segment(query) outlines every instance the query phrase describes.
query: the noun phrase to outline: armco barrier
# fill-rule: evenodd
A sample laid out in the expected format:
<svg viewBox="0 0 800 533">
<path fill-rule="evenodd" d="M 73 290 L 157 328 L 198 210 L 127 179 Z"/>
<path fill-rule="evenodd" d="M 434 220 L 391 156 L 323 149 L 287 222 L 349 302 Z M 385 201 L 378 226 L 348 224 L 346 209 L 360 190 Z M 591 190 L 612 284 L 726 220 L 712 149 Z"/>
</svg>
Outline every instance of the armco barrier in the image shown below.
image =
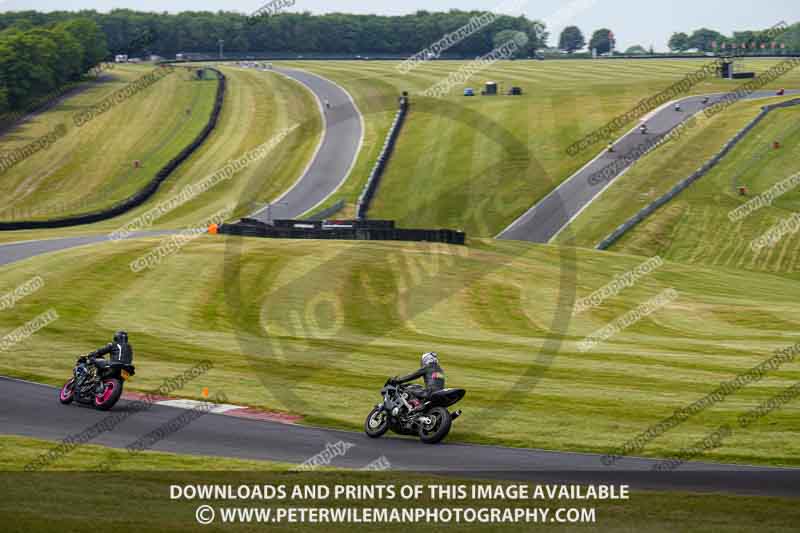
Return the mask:
<svg viewBox="0 0 800 533">
<path fill-rule="evenodd" d="M 404 94 L 400 99 L 400 107 L 391 126 L 382 150 L 358 200 L 356 211 L 356 217 L 359 219 L 366 219 L 368 210 L 376 192 L 385 169 L 391 156 L 402 125 L 406 117 L 409 106 L 409 102 L 408 97 Z"/>
<path fill-rule="evenodd" d="M 360 229 L 395 229 L 395 221 L 391 220 L 314 220 L 306 219 L 304 220 L 275 220 L 272 225 L 276 228 L 296 228 L 307 229 L 311 228 L 318 229 L 337 229 L 354 227 Z M 264 223 L 260 221 L 251 219 L 243 219 L 241 223 L 263 225 Z"/>
<path fill-rule="evenodd" d="M 226 87 L 226 79 L 223 73 L 216 69 L 207 67 L 218 75 L 217 91 L 213 108 L 207 124 L 190 145 L 186 147 L 175 157 L 163 166 L 152 180 L 143 188 L 134 194 L 109 208 L 85 214 L 48 220 L 30 221 L 0 222 L 0 231 L 66 227 L 92 223 L 113 218 L 143 204 L 153 195 L 172 172 L 201 146 L 216 126 L 223 104 Z"/>
<path fill-rule="evenodd" d="M 289 239 L 324 239 L 347 240 L 378 240 L 436 242 L 461 245 L 465 244 L 466 235 L 462 232 L 444 229 L 403 229 L 394 227 L 394 221 L 367 221 L 363 220 L 345 221 L 275 221 L 275 225 L 269 225 L 259 221 L 250 219 L 244 219 L 237 224 L 222 224 L 218 229 L 218 233 L 231 235 L 251 237 Z"/>
<path fill-rule="evenodd" d="M 764 106 L 757 116 L 724 145 L 722 149 L 694 173 L 680 182 L 669 191 L 651 203 L 614 230 L 613 232 L 597 245 L 596 250 L 606 250 L 631 229 L 644 220 L 658 209 L 670 201 L 694 182 L 707 173 L 759 123 L 774 109 L 789 107 L 800 104 L 800 98 Z"/>
</svg>

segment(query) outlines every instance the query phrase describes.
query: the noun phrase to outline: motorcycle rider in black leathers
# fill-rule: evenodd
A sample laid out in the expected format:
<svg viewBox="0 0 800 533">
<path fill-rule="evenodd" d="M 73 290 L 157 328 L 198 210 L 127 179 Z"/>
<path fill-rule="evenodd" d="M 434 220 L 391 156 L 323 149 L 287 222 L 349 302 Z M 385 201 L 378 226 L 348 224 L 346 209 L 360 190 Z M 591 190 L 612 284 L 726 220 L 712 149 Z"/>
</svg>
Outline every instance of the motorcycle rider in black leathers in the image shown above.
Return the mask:
<svg viewBox="0 0 800 533">
<path fill-rule="evenodd" d="M 109 362 L 102 358 L 105 355 L 110 354 L 110 362 L 121 362 L 127 364 L 131 364 L 133 357 L 133 347 L 128 341 L 128 334 L 124 331 L 119 331 L 114 334 L 113 342 L 108 344 L 104 347 L 79 358 L 77 363 L 84 364 L 90 364 L 96 366 L 99 370 L 109 365 Z M 75 392 L 80 391 L 83 380 L 79 378 L 75 384 Z"/>
<path fill-rule="evenodd" d="M 412 403 L 415 408 L 421 406 L 422 402 L 430 397 L 431 393 L 444 389 L 445 385 L 445 375 L 443 370 L 439 364 L 438 355 L 434 352 L 427 352 L 421 356 L 421 368 L 414 372 L 405 376 L 392 378 L 394 382 L 399 384 L 409 382 L 424 376 L 425 388 L 417 387 L 410 387 L 406 390 L 415 396 L 418 400 Z"/>
</svg>

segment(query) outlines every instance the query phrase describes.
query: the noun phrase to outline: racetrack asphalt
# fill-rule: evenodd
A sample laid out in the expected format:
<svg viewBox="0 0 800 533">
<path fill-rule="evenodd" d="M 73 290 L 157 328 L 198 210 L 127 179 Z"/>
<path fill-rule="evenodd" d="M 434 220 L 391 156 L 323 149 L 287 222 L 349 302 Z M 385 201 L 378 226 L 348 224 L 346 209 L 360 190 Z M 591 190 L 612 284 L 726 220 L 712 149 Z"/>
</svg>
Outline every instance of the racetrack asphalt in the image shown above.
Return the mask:
<svg viewBox="0 0 800 533">
<path fill-rule="evenodd" d="M 704 95 L 688 97 L 680 100 L 682 111 L 676 111 L 672 103 L 652 112 L 645 122 L 648 127 L 648 133 L 644 135 L 638 130 L 638 126 L 613 143 L 614 151 L 610 152 L 606 149 L 597 157 L 567 179 L 496 236 L 500 239 L 517 240 L 544 243 L 550 242 L 562 230 L 606 188 L 631 165 L 618 165 L 618 170 L 607 179 L 598 180 L 590 178 L 617 160 L 629 156 L 633 159 L 639 159 L 642 145 L 664 136 L 680 124 L 705 108 L 713 105 L 722 99 L 728 93 L 712 94 L 708 105 L 702 102 Z M 745 97 L 749 99 L 767 98 L 776 96 L 775 91 L 757 91 Z M 800 94 L 800 90 L 787 90 L 785 95 Z"/>
<path fill-rule="evenodd" d="M 0 245 L 0 266 L 23 260 L 35 256 L 81 246 L 110 241 L 112 237 L 108 234 L 97 234 L 97 235 L 34 240 L 15 242 Z M 176 232 L 167 230 L 161 231 L 137 232 L 125 238 L 154 237 L 168 235 Z"/>
<path fill-rule="evenodd" d="M 292 219 L 299 218 L 317 206 L 334 193 L 347 178 L 354 165 L 362 143 L 364 131 L 362 117 L 352 98 L 343 88 L 331 81 L 316 75 L 300 70 L 274 67 L 272 70 L 297 81 L 306 86 L 316 96 L 324 121 L 323 136 L 315 156 L 298 180 L 290 189 L 272 203 L 271 209 L 266 206 L 249 217 L 268 223 L 270 217 Z M 324 102 L 328 103 L 329 107 L 324 106 Z"/>
<path fill-rule="evenodd" d="M 704 491 L 790 496 L 800 496 L 800 469 L 785 469 L 704 463 L 687 463 L 674 472 L 652 472 L 656 459 L 624 458 L 610 468 L 602 465 L 600 455 L 453 443 L 458 437 L 458 421 L 454 421 L 450 441 L 435 445 L 426 445 L 413 438 L 385 437 L 372 440 L 362 433 L 309 427 L 213 414 L 206 414 L 154 444 L 151 450 L 187 454 L 300 463 L 325 450 L 327 445 L 342 441 L 355 445 L 330 463 L 330 467 L 361 468 L 383 456 L 392 469 L 470 477 L 545 482 L 628 483 L 634 488 L 666 490 Z M 57 441 L 76 435 L 107 417 L 118 415 L 130 409 L 130 402 L 121 400 L 110 413 L 72 404 L 65 407 L 58 402 L 58 389 L 50 386 L 0 377 L 0 427 L 4 433 Z M 123 449 L 187 411 L 172 407 L 154 405 L 145 411 L 131 414 L 109 431 L 101 433 L 88 443 Z M 371 406 L 364 405 L 365 418 Z M 470 416 L 467 406 L 463 417 Z"/>
</svg>

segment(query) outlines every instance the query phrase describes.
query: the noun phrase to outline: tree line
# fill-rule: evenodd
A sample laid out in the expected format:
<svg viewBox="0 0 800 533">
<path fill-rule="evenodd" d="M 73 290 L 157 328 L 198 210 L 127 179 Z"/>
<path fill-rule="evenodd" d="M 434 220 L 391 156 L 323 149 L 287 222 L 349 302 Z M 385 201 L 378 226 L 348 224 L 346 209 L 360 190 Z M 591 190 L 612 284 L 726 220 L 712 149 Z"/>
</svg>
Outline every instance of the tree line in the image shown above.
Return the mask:
<svg viewBox="0 0 800 533">
<path fill-rule="evenodd" d="M 283 13 L 249 16 L 232 12 L 184 12 L 177 14 L 140 12 L 124 9 L 116 9 L 107 14 L 93 11 L 39 13 L 34 11 L 9 12 L 0 14 L 0 30 L 13 26 L 46 26 L 78 17 L 94 21 L 106 34 L 109 51 L 113 54 L 137 55 L 151 52 L 163 55 L 216 51 L 220 40 L 224 41 L 224 50 L 233 53 L 256 53 L 413 54 L 486 13 L 478 11 L 418 12 L 401 16 L 360 15 L 338 13 L 315 15 L 308 13 Z M 520 16 L 497 15 L 493 21 L 447 51 L 454 56 L 473 56 L 485 54 L 493 49 L 494 35 L 504 30 L 523 31 L 529 36 L 528 53 L 544 45 L 547 35 L 543 23 Z"/>
<path fill-rule="evenodd" d="M 711 52 L 734 49 L 745 50 L 749 53 L 764 50 L 787 50 L 791 52 L 800 51 L 800 22 L 783 28 L 776 27 L 759 31 L 745 31 L 733 32 L 733 36 L 727 36 L 717 31 L 706 28 L 701 28 L 689 34 L 682 32 L 673 33 L 668 43 L 670 50 L 677 52 L 682 52 L 693 49 L 703 52 Z"/>
<path fill-rule="evenodd" d="M 95 22 L 87 19 L 76 18 L 41 26 L 9 26 L 0 31 L 0 114 L 0 128 L 17 117 L 9 117 L 8 112 L 29 108 L 48 95 L 56 93 L 73 82 L 80 80 L 86 72 L 108 56 L 105 34 Z"/>
<path fill-rule="evenodd" d="M 727 36 L 717 31 L 706 28 L 701 28 L 689 34 L 682 32 L 673 33 L 667 44 L 671 52 L 683 52 L 693 49 L 703 52 L 717 52 L 736 49 L 754 53 L 766 50 L 771 52 L 777 50 L 793 53 L 800 52 L 800 22 L 784 28 L 775 27 L 763 30 L 734 32 L 732 36 Z M 567 26 L 562 31 L 559 38 L 558 49 L 571 54 L 582 49 L 588 45 L 589 50 L 595 49 L 601 54 L 610 52 L 615 44 L 615 37 L 610 29 L 602 28 L 595 31 L 587 44 L 581 29 L 576 26 Z M 649 50 L 639 45 L 634 45 L 625 50 L 625 54 L 640 54 L 653 53 L 652 45 Z"/>
<path fill-rule="evenodd" d="M 427 47 L 447 34 L 474 23 L 476 18 L 486 14 L 479 11 L 419 12 L 402 16 L 292 13 L 262 14 L 251 16 L 230 12 L 185 12 L 177 14 L 140 12 L 117 8 L 109 13 L 99 13 L 93 10 L 48 12 L 24 11 L 0 13 L 0 113 L 28 108 L 31 104 L 81 78 L 94 65 L 117 54 L 125 54 L 132 57 L 154 54 L 169 56 L 179 53 L 213 52 L 221 45 L 230 53 L 264 53 L 385 54 L 410 55 Z M 524 32 L 528 38 L 527 45 L 518 51 L 519 56 L 530 56 L 547 41 L 547 33 L 544 24 L 526 18 L 498 15 L 488 24 L 470 32 L 469 36 L 449 48 L 443 55 L 454 57 L 473 57 L 490 52 L 497 44 L 517 32 Z"/>
<path fill-rule="evenodd" d="M 519 31 L 528 36 L 526 46 L 518 51 L 519 57 L 530 57 L 547 45 L 548 33 L 542 22 L 521 16 L 498 15 L 488 24 L 477 26 L 475 20 L 487 14 L 479 11 L 418 12 L 400 16 L 358 15 L 339 13 L 316 15 L 309 13 L 263 13 L 251 16 L 233 12 L 184 12 L 176 14 L 140 12 L 126 9 L 115 9 L 108 13 L 99 13 L 93 10 L 48 12 L 22 11 L 0 13 L 0 114 L 22 109 L 82 78 L 92 67 L 116 54 L 139 56 L 154 54 L 169 56 L 179 53 L 213 52 L 221 45 L 227 53 L 281 53 L 348 55 L 412 55 L 465 26 L 474 26 L 467 37 L 453 44 L 443 53 L 444 57 L 473 57 L 486 54 Z M 726 40 L 763 41 L 765 32 L 737 32 L 730 38 L 704 28 L 689 35 L 676 33 L 670 40 L 670 48 L 677 51 L 695 48 L 705 51 Z M 609 28 L 595 30 L 587 44 L 579 27 L 569 25 L 560 35 L 559 48 L 570 53 L 588 46 L 604 54 L 614 47 L 614 36 Z M 794 52 L 800 50 L 800 24 L 796 24 L 775 39 Z M 630 48 L 629 53 L 644 53 L 639 46 Z"/>
</svg>

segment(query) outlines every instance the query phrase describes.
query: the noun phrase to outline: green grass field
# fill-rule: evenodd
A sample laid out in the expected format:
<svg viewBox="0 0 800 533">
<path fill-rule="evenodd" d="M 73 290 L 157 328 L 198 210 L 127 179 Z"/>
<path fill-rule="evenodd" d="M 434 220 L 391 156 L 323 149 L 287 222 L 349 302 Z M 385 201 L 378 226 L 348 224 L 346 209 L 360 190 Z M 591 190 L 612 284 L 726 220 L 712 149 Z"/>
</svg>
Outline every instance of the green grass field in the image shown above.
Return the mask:
<svg viewBox="0 0 800 533">
<path fill-rule="evenodd" d="M 155 201 L 167 199 L 177 194 L 187 185 L 195 183 L 212 174 L 230 160 L 240 158 L 248 151 L 269 141 L 286 128 L 298 127 L 262 159 L 237 172 L 234 177 L 185 204 L 158 220 L 154 227 L 161 228 L 180 227 L 201 220 L 227 205 L 235 205 L 237 216 L 246 216 L 287 190 L 298 178 L 310 159 L 319 142 L 322 124 L 313 95 L 300 84 L 275 74 L 234 68 L 222 68 L 229 79 L 224 111 L 217 129 L 204 146 L 177 171 Z M 123 218 L 133 218 L 147 209 L 147 205 Z"/>
<path fill-rule="evenodd" d="M 377 155 L 396 106 L 396 97 L 406 89 L 412 97 L 412 109 L 369 216 L 396 219 L 404 226 L 462 228 L 475 236 L 493 236 L 604 148 L 601 142 L 573 158 L 564 153 L 570 144 L 633 107 L 639 100 L 656 94 L 706 63 L 707 59 L 690 60 L 636 61 L 576 61 L 562 60 L 501 62 L 473 77 L 468 83 L 453 88 L 449 96 L 440 101 L 419 97 L 424 90 L 461 68 L 466 63 L 444 61 L 427 64 L 406 75 L 396 70 L 398 63 L 385 61 L 353 62 L 295 62 L 286 65 L 305 69 L 334 80 L 350 91 L 364 113 L 368 131 L 364 149 L 350 181 L 331 202 L 342 198 L 354 203 Z M 502 90 L 517 84 L 526 92 L 522 97 L 466 98 L 461 95 L 465 86 L 480 88 L 486 79 L 500 82 Z M 729 91 L 739 84 L 710 77 L 692 88 L 691 94 Z M 800 72 L 792 71 L 766 88 L 800 86 Z M 761 72 L 776 64 L 776 60 L 749 60 L 741 68 Z"/>
<path fill-rule="evenodd" d="M 800 171 L 800 128 L 798 124 L 800 109 L 792 108 L 776 112 L 763 121 L 751 134 L 714 169 L 674 200 L 636 228 L 615 245 L 614 249 L 630 253 L 645 254 L 659 254 L 666 258 L 684 263 L 728 267 L 792 275 L 799 269 L 800 237 L 795 233 L 784 236 L 775 246 L 754 251 L 749 244 L 782 220 L 792 216 L 800 207 L 800 192 L 794 187 L 767 206 L 757 210 L 742 220 L 731 221 L 728 216 L 729 212 Z M 738 186 L 747 186 L 747 196 L 741 196 L 737 191 Z M 784 145 L 777 151 L 771 146 L 776 139 Z"/>
<path fill-rule="evenodd" d="M 248 471 L 287 471 L 295 465 L 275 462 L 248 460 L 147 451 L 131 453 L 124 449 L 118 449 L 97 445 L 85 444 L 42 469 L 49 472 L 60 471 L 97 471 L 99 465 L 109 465 L 112 471 L 156 471 Z M 22 471 L 25 465 L 36 460 L 41 454 L 49 452 L 55 444 L 46 440 L 17 436 L 1 435 L 0 440 L 0 472 Z"/>
<path fill-rule="evenodd" d="M 3 173 L 0 183 L 0 220 L 44 219 L 83 213 L 109 206 L 131 195 L 154 177 L 158 170 L 196 137 L 208 120 L 216 88 L 215 80 L 190 81 L 181 68 L 78 128 L 73 121 L 73 116 L 101 102 L 108 96 L 153 70 L 154 66 L 123 65 L 113 70 L 113 80 L 94 84 L 84 91 L 63 100 L 60 104 L 5 134 L 1 139 L 3 152 L 20 148 L 63 123 L 68 133 L 50 147 L 35 154 Z M 134 161 L 140 161 L 140 168 L 134 168 Z"/>
<path fill-rule="evenodd" d="M 711 392 L 715 386 L 769 357 L 772 351 L 798 340 L 792 332 L 800 321 L 792 280 L 765 274 L 671 263 L 594 309 L 570 318 L 572 297 L 583 298 L 643 261 L 641 257 L 579 250 L 575 259 L 557 247 L 476 240 L 468 247 L 365 242 L 262 241 L 203 237 L 145 274 L 133 274 L 128 264 L 157 245 L 156 239 L 91 246 L 32 259 L 0 269 L 5 291 L 39 274 L 46 286 L 0 315 L 0 329 L 8 331 L 52 307 L 62 317 L 23 343 L 12 347 L 0 361 L 0 373 L 57 385 L 67 377 L 76 356 L 104 343 L 113 330 L 126 327 L 136 348 L 137 376 L 129 386 L 144 391 L 208 357 L 217 365 L 194 390 L 183 390 L 182 395 L 199 399 L 202 388 L 224 390 L 231 402 L 300 414 L 310 423 L 358 430 L 385 377 L 415 370 L 420 352 L 433 349 L 440 352 L 450 385 L 466 387 L 465 416 L 457 422 L 452 440 L 605 453 L 680 408 Z M 662 457 L 680 450 L 799 380 L 798 366 L 788 364 L 649 444 L 642 454 Z M 760 422 L 731 436 L 723 447 L 701 458 L 709 460 L 768 464 L 800 464 L 794 421 L 800 406 L 791 403 Z M 680 298 L 583 354 L 577 346 L 586 337 L 668 287 L 677 290 Z M 60 354 L 45 365 L 38 364 L 43 353 Z"/>
<path fill-rule="evenodd" d="M 152 229 L 172 229 L 196 225 L 227 206 L 236 206 L 235 216 L 244 216 L 278 196 L 293 184 L 307 164 L 318 144 L 321 132 L 321 122 L 312 94 L 299 84 L 277 75 L 234 68 L 222 68 L 229 80 L 222 114 L 216 128 L 200 149 L 178 168 L 146 204 L 114 219 L 89 225 L 47 231 L 46 238 L 112 232 L 159 204 L 177 196 L 188 185 L 195 184 L 212 175 L 232 159 L 238 159 L 252 149 L 269 141 L 282 130 L 300 124 L 295 130 L 263 158 L 238 171 L 233 177 L 161 217 L 152 225 Z M 45 234 L 39 231 L 0 232 L 0 242 L 41 239 Z"/>
<path fill-rule="evenodd" d="M 492 236 L 595 155 L 603 146 L 597 145 L 572 158 L 564 152 L 572 142 L 633 106 L 638 100 L 655 94 L 702 65 L 704 60 L 649 61 L 533 61 L 501 62 L 467 83 L 478 88 L 484 79 L 499 80 L 504 88 L 516 83 L 524 88 L 525 96 L 464 99 L 458 86 L 442 101 L 420 98 L 420 93 L 462 66 L 464 62 L 435 62 L 404 76 L 395 69 L 397 62 L 288 62 L 279 64 L 316 72 L 342 85 L 351 93 L 365 117 L 365 143 L 349 180 L 322 208 L 344 198 L 349 204 L 343 215 L 349 215 L 384 140 L 400 91 L 409 90 L 413 99 L 412 111 L 370 214 L 374 218 L 393 218 L 406 227 L 458 227 L 476 236 Z M 242 199 L 249 204 L 236 212 L 243 215 L 254 205 L 263 205 L 294 182 L 318 143 L 321 124 L 311 95 L 298 84 L 271 73 L 256 72 L 223 66 L 230 77 L 229 92 L 221 124 L 200 152 L 180 168 L 155 199 L 139 212 L 81 229 L 82 233 L 112 229 L 219 168 L 228 160 L 267 140 L 271 133 L 296 122 L 303 128 L 282 144 L 271 159 L 245 169 L 228 185 L 207 193 L 201 201 L 191 202 L 158 221 L 156 227 L 173 227 L 202 220 L 228 203 Z M 691 89 L 694 94 L 731 90 L 730 82 L 710 78 Z M 797 84 L 800 76 L 795 70 L 771 85 L 778 86 Z M 752 60 L 746 67 L 762 72 L 774 64 L 774 60 Z M 57 120 L 54 110 L 42 115 L 42 122 Z M 30 238 L 30 233 L 22 232 L 0 240 Z M 112 178 L 107 174 L 97 174 L 98 186 Z M 69 235 L 73 230 L 59 230 L 49 235 Z"/>
<path fill-rule="evenodd" d="M 287 465 L 261 461 L 244 461 L 153 452 L 146 452 L 133 459 L 126 452 L 97 446 L 85 446 L 65 459 L 60 472 L 16 473 L 26 459 L 51 450 L 52 443 L 35 439 L 1 436 L 0 441 L 0 513 L 5 519 L 4 530 L 10 532 L 50 531 L 56 523 L 60 532 L 85 531 L 87 523 L 101 523 L 119 532 L 166 531 L 187 531 L 196 527 L 195 511 L 199 504 L 210 503 L 217 507 L 333 506 L 354 508 L 423 506 L 430 509 L 456 506 L 476 508 L 486 507 L 513 508 L 519 506 L 549 508 L 551 517 L 560 506 L 595 510 L 595 522 L 588 524 L 415 524 L 414 529 L 424 531 L 530 531 L 533 526 L 555 531 L 598 529 L 605 531 L 701 531 L 718 530 L 742 532 L 795 531 L 800 514 L 794 499 L 695 493 L 663 493 L 631 489 L 629 500 L 603 501 L 578 501 L 538 500 L 532 503 L 491 500 L 436 500 L 426 497 L 411 501 L 327 500 L 308 502 L 170 500 L 170 485 L 209 484 L 252 485 L 313 485 L 378 484 L 398 486 L 404 484 L 440 485 L 445 483 L 469 485 L 477 481 L 446 477 L 405 474 L 400 478 L 394 473 L 339 471 L 316 472 L 301 474 L 285 472 Z M 266 526 L 272 531 L 352 531 L 353 524 L 252 524 L 225 524 L 225 530 L 263 531 Z M 119 471 L 103 474 L 83 473 L 103 457 L 120 457 Z M 408 524 L 380 524 L 381 531 L 407 531 Z M 205 526 L 210 531 L 222 530 L 223 525 Z M 41 494 L 50 494 L 46 505 L 42 504 Z"/>
<path fill-rule="evenodd" d="M 620 225 L 687 177 L 722 148 L 726 142 L 758 114 L 765 100 L 741 102 L 709 119 L 702 114 L 697 115 L 696 126 L 688 129 L 679 137 L 648 154 L 632 166 L 588 206 L 556 239 L 556 243 L 587 247 L 594 247 Z M 770 116 L 751 135 L 745 143 L 740 145 L 709 175 L 702 178 L 696 186 L 705 187 L 705 183 L 713 180 L 716 193 L 702 199 L 703 208 L 717 206 L 727 223 L 726 212 L 736 206 L 727 201 L 740 202 L 770 186 L 770 172 L 773 182 L 788 177 L 793 168 L 800 169 L 793 161 L 797 139 L 786 137 L 786 133 L 794 133 L 790 126 L 797 121 L 798 111 L 789 108 Z M 752 195 L 745 199 L 736 194 L 736 187 L 721 176 L 735 177 L 743 165 L 748 166 L 748 176 L 742 176 L 742 184 L 750 186 Z M 651 246 L 639 249 L 625 248 L 620 249 L 649 256 L 662 250 L 657 244 L 664 244 L 659 240 L 669 236 L 673 227 L 660 225 L 659 230 L 665 230 L 658 236 L 650 236 L 660 243 L 651 242 Z M 774 165 L 766 168 L 760 159 L 755 160 L 760 165 L 748 165 L 751 155 L 766 153 Z M 785 150 L 771 153 L 769 149 L 773 140 L 784 140 Z M 755 188 L 752 177 L 763 174 L 763 183 Z M 665 207 L 666 212 L 681 201 L 682 197 Z M 777 102 L 783 99 L 776 99 L 769 102 Z"/>
<path fill-rule="evenodd" d="M 797 208 L 793 191 L 726 232 L 726 213 L 746 200 L 735 194 L 731 176 L 757 194 L 797 170 L 797 132 L 786 138 L 785 149 L 761 155 L 765 144 L 796 122 L 797 110 L 776 112 L 715 170 L 616 246 L 617 253 L 476 239 L 494 234 L 596 154 L 591 148 L 573 159 L 564 153 L 569 144 L 701 64 L 695 61 L 504 62 L 481 77 L 524 87 L 526 96 L 464 99 L 458 87 L 441 103 L 414 97 L 462 63 L 437 62 L 403 77 L 390 62 L 320 62 L 288 63 L 326 76 L 350 90 L 366 118 L 365 144 L 351 178 L 334 197 L 354 201 L 378 151 L 401 90 L 412 92 L 412 110 L 370 216 L 396 219 L 403 225 L 466 228 L 472 239 L 467 247 L 396 243 L 263 241 L 202 237 L 149 272 L 133 274 L 130 263 L 159 244 L 157 238 L 105 244 L 38 257 L 0 269 L 3 293 L 40 274 L 46 287 L 0 314 L 0 332 L 7 332 L 54 307 L 62 318 L 0 357 L 0 373 L 60 386 L 76 357 L 106 342 L 114 329 L 128 328 L 136 347 L 138 372 L 130 387 L 146 391 L 205 357 L 217 363 L 204 382 L 180 394 L 199 399 L 203 387 L 224 391 L 233 403 L 304 415 L 306 423 L 358 430 L 385 377 L 416 369 L 419 353 L 433 349 L 441 353 L 450 384 L 469 391 L 452 440 L 605 453 L 771 355 L 772 350 L 794 343 L 800 318 L 792 283 L 798 236 L 792 235 L 758 258 L 749 257 L 743 245 Z M 0 242 L 113 231 L 295 123 L 302 126 L 262 160 L 155 221 L 154 230 L 195 225 L 223 207 L 234 205 L 240 217 L 277 196 L 295 182 L 320 140 L 321 124 L 312 95 L 298 84 L 275 74 L 224 66 L 230 81 L 220 124 L 201 149 L 180 167 L 148 204 L 112 221 L 63 230 L 2 233 Z M 757 111 L 759 103 L 740 103 L 639 162 L 575 221 L 576 246 L 591 246 L 634 211 L 697 167 Z M 675 453 L 800 380 L 797 364 L 789 364 L 653 441 L 640 454 L 663 457 Z M 698 459 L 765 464 L 800 465 L 794 420 L 800 407 L 790 403 Z M 587 296 L 656 253 L 670 261 L 651 276 L 594 309 L 571 317 L 572 300 Z M 678 299 L 586 353 L 577 348 L 584 339 L 668 287 L 678 291 Z M 692 92 L 713 92 L 732 87 L 726 82 L 708 80 Z M 37 353 L 59 353 L 51 365 L 38 364 Z M 798 84 L 800 75 L 793 71 L 775 86 Z M 95 175 L 96 186 L 115 184 L 111 174 Z M 58 120 L 58 108 L 41 115 L 41 121 Z M 761 72 L 774 61 L 754 61 L 750 65 Z"/>
</svg>

